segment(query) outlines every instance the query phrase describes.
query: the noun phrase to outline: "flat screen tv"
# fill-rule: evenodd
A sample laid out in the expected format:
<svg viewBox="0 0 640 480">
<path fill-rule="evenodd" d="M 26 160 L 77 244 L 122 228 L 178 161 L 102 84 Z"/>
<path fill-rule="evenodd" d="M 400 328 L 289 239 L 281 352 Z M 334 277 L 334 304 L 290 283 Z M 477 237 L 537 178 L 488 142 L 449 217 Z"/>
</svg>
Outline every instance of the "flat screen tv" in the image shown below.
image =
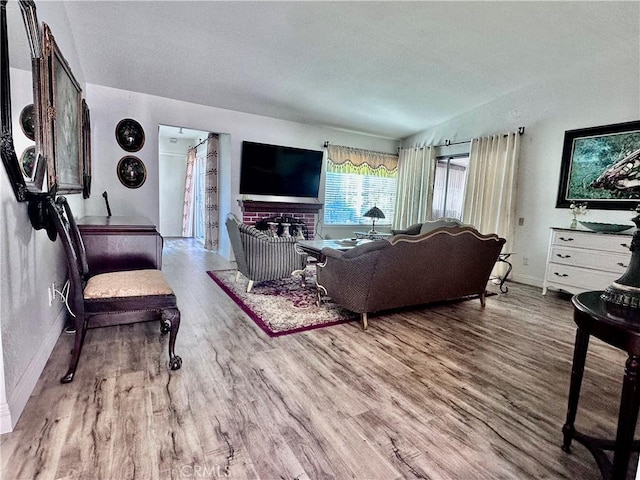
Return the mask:
<svg viewBox="0 0 640 480">
<path fill-rule="evenodd" d="M 248 194 L 301 197 L 318 197 L 322 165 L 323 152 L 311 150 L 243 141 L 241 159 L 240 194 Z"/>
</svg>

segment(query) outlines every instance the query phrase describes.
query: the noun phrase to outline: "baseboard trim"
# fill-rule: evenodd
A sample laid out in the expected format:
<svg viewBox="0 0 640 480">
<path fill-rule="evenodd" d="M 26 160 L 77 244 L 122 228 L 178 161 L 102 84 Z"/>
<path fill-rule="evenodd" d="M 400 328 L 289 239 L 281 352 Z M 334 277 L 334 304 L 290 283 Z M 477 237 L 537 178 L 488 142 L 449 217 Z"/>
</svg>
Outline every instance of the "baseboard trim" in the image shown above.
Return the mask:
<svg viewBox="0 0 640 480">
<path fill-rule="evenodd" d="M 542 288 L 543 280 L 540 278 L 527 275 L 513 275 L 509 277 L 509 280 L 513 280 L 515 282 L 537 287 Z M 507 283 L 508 286 L 508 280 Z"/>
<path fill-rule="evenodd" d="M 65 324 L 67 310 L 62 308 L 52 323 L 36 354 L 30 362 L 23 375 L 13 391 L 7 394 L 8 399 L 7 403 L 0 404 L 0 434 L 12 432 L 25 407 L 63 329 Z"/>
</svg>

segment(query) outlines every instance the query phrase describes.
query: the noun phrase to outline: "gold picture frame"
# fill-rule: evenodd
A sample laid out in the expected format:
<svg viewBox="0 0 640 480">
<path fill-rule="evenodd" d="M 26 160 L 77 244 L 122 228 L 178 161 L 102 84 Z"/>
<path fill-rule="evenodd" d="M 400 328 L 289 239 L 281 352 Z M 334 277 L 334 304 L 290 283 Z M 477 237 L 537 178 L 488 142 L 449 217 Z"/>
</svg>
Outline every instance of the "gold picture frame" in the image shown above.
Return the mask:
<svg viewBox="0 0 640 480">
<path fill-rule="evenodd" d="M 78 193 L 83 191 L 84 177 L 83 142 L 83 121 L 82 90 L 60 50 L 50 29 L 46 23 L 43 26 L 43 50 L 44 66 L 48 73 L 47 78 L 48 85 L 44 92 L 44 103 L 46 110 L 44 117 L 44 136 L 49 138 L 44 143 L 47 151 L 49 191 L 54 191 L 58 193 Z"/>
</svg>

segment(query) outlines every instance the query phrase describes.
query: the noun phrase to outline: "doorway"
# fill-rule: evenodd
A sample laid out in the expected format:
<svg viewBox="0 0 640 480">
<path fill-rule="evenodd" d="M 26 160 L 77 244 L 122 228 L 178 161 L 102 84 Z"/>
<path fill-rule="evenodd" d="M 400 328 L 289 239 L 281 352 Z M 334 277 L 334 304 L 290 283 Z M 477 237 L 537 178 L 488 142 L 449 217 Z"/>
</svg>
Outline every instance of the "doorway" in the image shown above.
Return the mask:
<svg viewBox="0 0 640 480">
<path fill-rule="evenodd" d="M 164 237 L 195 237 L 204 243 L 204 180 L 206 157 L 206 140 L 209 132 L 178 127 L 159 125 L 159 158 L 159 232 Z M 189 148 L 196 147 L 196 160 L 193 171 L 193 196 L 192 213 L 189 218 L 193 221 L 188 234 L 183 235 L 183 227 L 185 196 L 185 182 L 187 171 L 187 156 Z"/>
</svg>

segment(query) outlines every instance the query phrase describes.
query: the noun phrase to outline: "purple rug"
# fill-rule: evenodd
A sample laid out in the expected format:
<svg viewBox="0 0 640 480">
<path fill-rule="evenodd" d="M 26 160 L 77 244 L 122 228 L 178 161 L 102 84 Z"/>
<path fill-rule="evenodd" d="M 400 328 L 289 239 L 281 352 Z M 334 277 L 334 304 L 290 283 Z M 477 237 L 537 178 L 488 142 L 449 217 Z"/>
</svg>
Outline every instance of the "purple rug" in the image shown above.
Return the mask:
<svg viewBox="0 0 640 480">
<path fill-rule="evenodd" d="M 302 286 L 299 277 L 291 277 L 278 280 L 256 283 L 249 294 L 246 290 L 248 280 L 241 275 L 239 281 L 235 282 L 236 270 L 209 271 L 207 273 L 242 309 L 259 326 L 271 337 L 297 333 L 314 329 L 359 320 L 359 314 L 347 311 L 325 297 L 321 305 L 316 304 L 315 278 L 312 266 L 308 269 L 307 280 L 307 286 Z"/>
</svg>

